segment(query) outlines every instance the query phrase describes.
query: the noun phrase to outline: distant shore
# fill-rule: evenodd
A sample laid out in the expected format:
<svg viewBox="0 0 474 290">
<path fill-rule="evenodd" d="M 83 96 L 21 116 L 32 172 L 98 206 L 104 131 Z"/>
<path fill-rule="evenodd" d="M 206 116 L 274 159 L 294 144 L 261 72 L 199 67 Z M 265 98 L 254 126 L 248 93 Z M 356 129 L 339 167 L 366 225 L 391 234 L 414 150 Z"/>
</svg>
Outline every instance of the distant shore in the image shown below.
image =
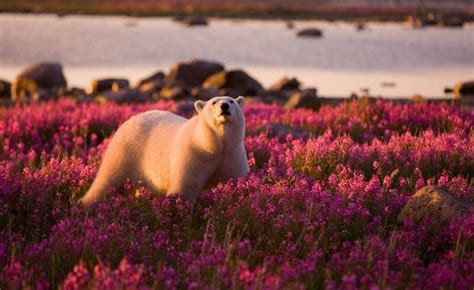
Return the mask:
<svg viewBox="0 0 474 290">
<path fill-rule="evenodd" d="M 39 14 L 50 13 L 65 16 L 70 14 L 77 15 L 120 15 L 136 17 L 178 16 L 191 14 L 210 17 L 264 19 L 309 19 L 359 21 L 404 21 L 409 16 L 419 12 L 421 8 L 403 7 L 376 7 L 312 5 L 289 5 L 285 6 L 254 4 L 240 4 L 224 3 L 217 5 L 201 4 L 192 6 L 166 3 L 153 3 L 149 2 L 139 3 L 117 3 L 103 2 L 85 3 L 81 1 L 70 1 L 65 2 L 47 1 L 37 3 L 30 1 L 16 1 L 0 0 L 0 13 L 35 13 Z M 439 10 L 426 8 L 425 10 L 451 14 L 463 15 L 467 21 L 474 21 L 474 9 L 451 9 Z"/>
</svg>

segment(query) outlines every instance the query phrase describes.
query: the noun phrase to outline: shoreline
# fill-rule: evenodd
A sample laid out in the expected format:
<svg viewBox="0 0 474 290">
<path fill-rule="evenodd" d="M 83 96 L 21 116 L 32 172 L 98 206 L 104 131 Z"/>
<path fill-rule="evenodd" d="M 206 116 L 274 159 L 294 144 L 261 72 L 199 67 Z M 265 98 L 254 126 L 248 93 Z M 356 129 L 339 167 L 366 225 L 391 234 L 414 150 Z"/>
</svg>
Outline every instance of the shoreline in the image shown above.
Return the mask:
<svg viewBox="0 0 474 290">
<path fill-rule="evenodd" d="M 69 15 L 109 15 L 139 17 L 166 17 L 194 15 L 217 18 L 275 20 L 319 20 L 336 21 L 340 20 L 350 22 L 365 21 L 388 22 L 403 22 L 410 16 L 422 11 L 427 11 L 445 14 L 455 14 L 463 16 L 466 21 L 474 21 L 474 9 L 447 9 L 400 7 L 375 7 L 353 6 L 305 5 L 280 6 L 276 5 L 248 4 L 239 5 L 235 4 L 222 4 L 216 5 L 196 4 L 192 6 L 173 4 L 144 3 L 140 4 L 120 3 L 116 4 L 108 3 L 83 3 L 74 1 L 67 3 L 48 2 L 44 3 L 34 3 L 19 1 L 12 2 L 0 0 L 0 13 L 43 14 L 55 14 L 61 17 Z"/>
</svg>

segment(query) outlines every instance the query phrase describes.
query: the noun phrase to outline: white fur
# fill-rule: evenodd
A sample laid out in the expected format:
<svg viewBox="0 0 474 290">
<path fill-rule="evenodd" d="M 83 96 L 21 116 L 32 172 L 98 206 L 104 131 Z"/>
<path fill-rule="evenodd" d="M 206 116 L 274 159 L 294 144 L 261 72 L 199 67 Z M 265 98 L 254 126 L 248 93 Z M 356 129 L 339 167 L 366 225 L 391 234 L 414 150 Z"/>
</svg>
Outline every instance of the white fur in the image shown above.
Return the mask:
<svg viewBox="0 0 474 290">
<path fill-rule="evenodd" d="M 108 189 L 124 183 L 128 177 L 132 182 L 143 181 L 153 192 L 164 192 L 168 194 L 180 194 L 183 198 L 194 202 L 198 193 L 232 177 L 243 177 L 249 170 L 248 164 L 243 142 L 245 133 L 245 121 L 242 109 L 244 98 L 240 97 L 235 100 L 229 97 L 215 97 L 207 102 L 197 101 L 194 105 L 198 114 L 189 120 L 169 112 L 155 110 L 142 113 L 127 120 L 116 132 L 107 148 L 97 175 L 90 189 L 80 201 L 83 206 L 88 207 L 95 201 L 103 199 Z M 225 103 L 229 105 L 230 116 L 224 114 L 221 105 Z"/>
</svg>

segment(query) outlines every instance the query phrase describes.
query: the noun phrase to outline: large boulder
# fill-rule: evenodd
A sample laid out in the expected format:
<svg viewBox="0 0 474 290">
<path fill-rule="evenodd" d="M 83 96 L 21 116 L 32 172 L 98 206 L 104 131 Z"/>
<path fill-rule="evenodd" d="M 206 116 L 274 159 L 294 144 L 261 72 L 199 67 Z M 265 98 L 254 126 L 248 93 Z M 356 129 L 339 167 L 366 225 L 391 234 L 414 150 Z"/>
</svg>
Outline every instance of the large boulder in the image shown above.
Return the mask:
<svg viewBox="0 0 474 290">
<path fill-rule="evenodd" d="M 323 36 L 323 33 L 320 29 L 316 28 L 305 28 L 307 29 L 303 29 L 297 32 L 297 36 L 300 37 L 309 37 L 318 38 Z"/>
<path fill-rule="evenodd" d="M 58 63 L 37 63 L 28 67 L 17 76 L 13 82 L 11 89 L 11 97 L 14 101 L 31 99 L 32 96 L 36 90 L 49 90 L 55 94 L 67 87 L 67 82 L 63 73 L 62 66 Z"/>
<path fill-rule="evenodd" d="M 454 93 L 457 98 L 474 97 L 474 81 L 469 81 L 465 82 L 461 82 L 456 84 L 453 89 Z"/>
<path fill-rule="evenodd" d="M 215 74 L 206 79 L 203 85 L 204 88 L 211 88 L 217 90 L 220 94 L 234 97 L 241 96 L 254 96 L 258 94 L 263 91 L 262 85 L 256 80 L 250 76 L 245 72 L 241 70 L 232 70 L 230 71 L 223 71 Z"/>
<path fill-rule="evenodd" d="M 101 93 L 109 90 L 113 90 L 117 91 L 121 89 L 128 88 L 129 88 L 129 82 L 127 79 L 119 78 L 105 78 L 107 79 L 102 79 L 92 80 L 90 84 L 86 89 L 86 93 L 93 95 Z"/>
<path fill-rule="evenodd" d="M 448 192 L 438 187 L 432 186 L 425 186 L 417 191 L 409 200 L 403 208 L 398 216 L 398 220 L 401 222 L 408 220 L 417 223 L 422 221 L 426 218 L 429 218 L 432 222 L 432 224 L 438 225 L 448 223 L 454 218 L 460 215 L 463 215 L 468 213 L 470 205 L 468 201 L 463 200 Z"/>
<path fill-rule="evenodd" d="M 310 89 L 306 89 L 295 92 L 284 106 L 287 109 L 306 108 L 315 110 L 319 109 L 321 105 L 321 101 L 318 97 L 317 94 L 317 90 L 314 88 L 308 88 Z"/>
<path fill-rule="evenodd" d="M 147 101 L 145 97 L 138 89 L 122 88 L 124 89 L 113 90 L 109 90 L 101 93 L 96 97 L 96 101 L 100 103 L 114 102 L 119 104 L 132 103 L 139 103 Z"/>
<path fill-rule="evenodd" d="M 176 64 L 172 66 L 169 74 L 166 79 L 166 83 L 169 85 L 179 84 L 188 86 L 193 87 L 202 85 L 205 80 L 210 76 L 214 74 L 224 70 L 224 66 L 222 64 L 215 62 L 200 60 L 189 60 L 191 61 Z"/>
<path fill-rule="evenodd" d="M 10 98 L 11 96 L 11 85 L 9 82 L 0 79 L 0 98 Z"/>
</svg>

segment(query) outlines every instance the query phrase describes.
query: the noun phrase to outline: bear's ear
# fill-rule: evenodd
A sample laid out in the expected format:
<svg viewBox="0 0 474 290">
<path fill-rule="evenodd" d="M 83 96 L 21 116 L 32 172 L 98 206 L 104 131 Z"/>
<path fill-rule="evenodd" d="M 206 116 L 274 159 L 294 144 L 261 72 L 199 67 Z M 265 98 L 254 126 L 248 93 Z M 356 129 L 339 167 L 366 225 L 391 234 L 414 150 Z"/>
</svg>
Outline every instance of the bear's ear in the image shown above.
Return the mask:
<svg viewBox="0 0 474 290">
<path fill-rule="evenodd" d="M 198 113 L 200 113 L 204 107 L 206 103 L 206 102 L 199 100 L 195 102 L 194 105 L 195 108 Z"/>
<path fill-rule="evenodd" d="M 239 96 L 236 100 L 237 103 L 242 107 L 243 107 L 245 99 L 243 96 Z"/>
</svg>

